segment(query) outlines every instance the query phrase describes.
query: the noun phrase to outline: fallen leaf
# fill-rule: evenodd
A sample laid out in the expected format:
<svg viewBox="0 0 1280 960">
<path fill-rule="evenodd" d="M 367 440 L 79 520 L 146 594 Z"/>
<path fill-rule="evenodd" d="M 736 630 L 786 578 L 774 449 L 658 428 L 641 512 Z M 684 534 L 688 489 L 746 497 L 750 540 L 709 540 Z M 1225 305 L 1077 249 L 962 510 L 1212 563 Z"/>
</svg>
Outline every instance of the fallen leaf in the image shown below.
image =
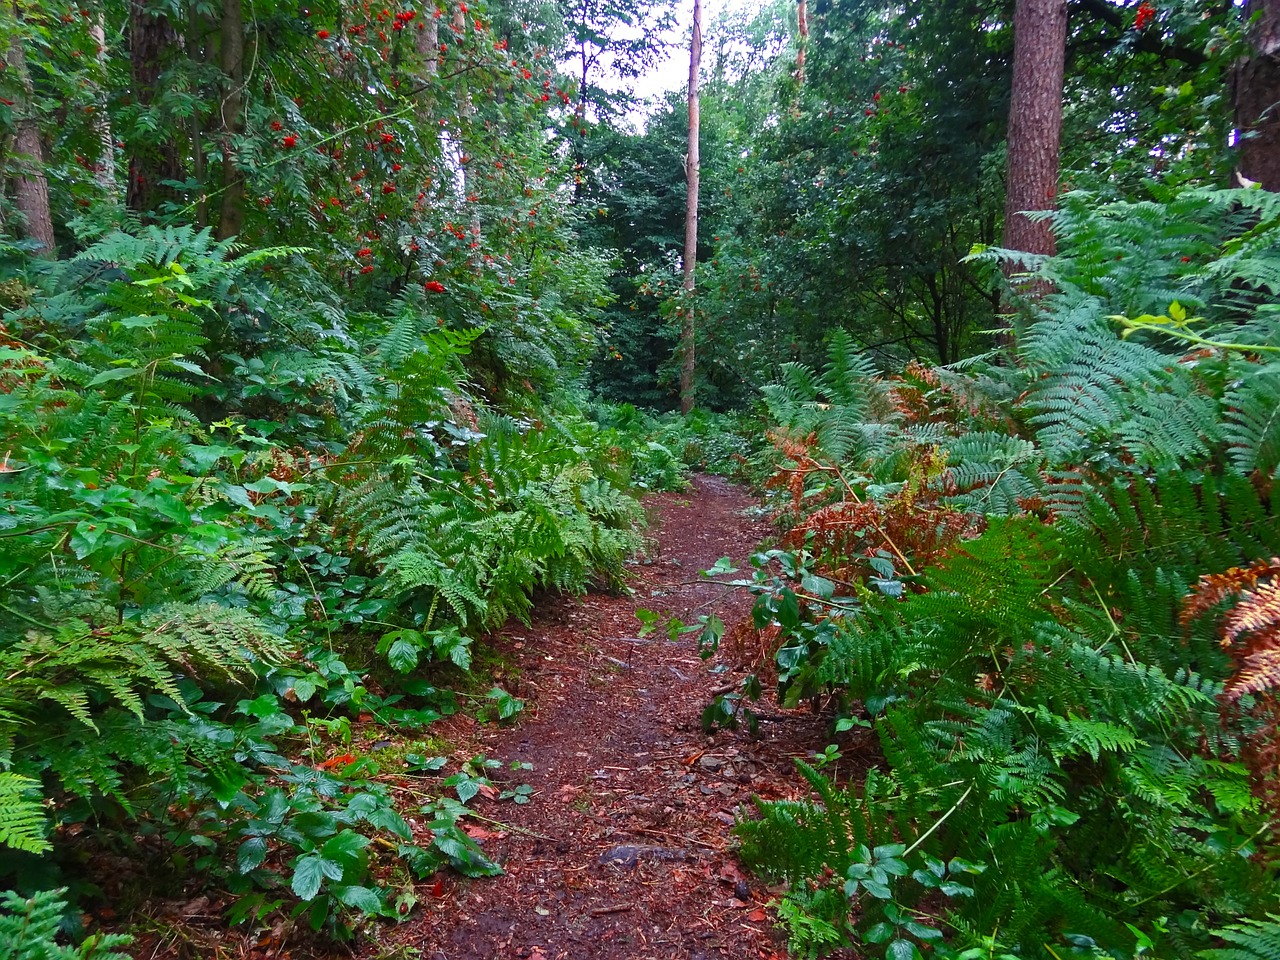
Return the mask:
<svg viewBox="0 0 1280 960">
<path fill-rule="evenodd" d="M 479 794 L 487 799 L 492 800 L 498 799 L 500 792 L 498 788 L 489 784 L 478 784 Z"/>
<path fill-rule="evenodd" d="M 429 888 L 430 893 L 433 897 L 440 898 L 444 896 L 444 885 L 442 879 L 437 879 Z"/>
<path fill-rule="evenodd" d="M 746 877 L 736 864 L 731 861 L 727 861 L 720 868 L 718 875 L 721 880 L 733 884 L 746 880 Z"/>
<path fill-rule="evenodd" d="M 757 908 L 746 915 L 746 919 L 752 922 L 765 922 L 767 918 L 765 910 L 761 908 Z"/>
<path fill-rule="evenodd" d="M 478 841 L 482 841 L 490 839 L 501 839 L 507 836 L 506 831 L 491 831 L 477 824 L 468 823 L 464 823 L 463 828 L 466 834 L 472 839 Z"/>
</svg>

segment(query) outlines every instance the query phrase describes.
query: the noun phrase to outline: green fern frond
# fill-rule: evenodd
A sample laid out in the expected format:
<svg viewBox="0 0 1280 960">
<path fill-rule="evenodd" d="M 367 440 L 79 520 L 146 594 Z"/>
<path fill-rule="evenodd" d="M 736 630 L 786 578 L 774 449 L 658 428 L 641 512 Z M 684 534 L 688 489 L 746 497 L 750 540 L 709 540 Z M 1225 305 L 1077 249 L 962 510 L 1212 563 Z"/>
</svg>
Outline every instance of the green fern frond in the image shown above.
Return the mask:
<svg viewBox="0 0 1280 960">
<path fill-rule="evenodd" d="M 0 772 L 0 845 L 31 853 L 39 853 L 50 849 L 51 845 L 46 834 L 47 824 L 36 781 L 11 772 Z"/>
<path fill-rule="evenodd" d="M 1244 919 L 1239 922 L 1214 930 L 1213 935 L 1234 946 L 1215 948 L 1200 951 L 1196 956 L 1202 960 L 1280 960 L 1280 915 L 1268 913 L 1266 919 Z"/>
</svg>

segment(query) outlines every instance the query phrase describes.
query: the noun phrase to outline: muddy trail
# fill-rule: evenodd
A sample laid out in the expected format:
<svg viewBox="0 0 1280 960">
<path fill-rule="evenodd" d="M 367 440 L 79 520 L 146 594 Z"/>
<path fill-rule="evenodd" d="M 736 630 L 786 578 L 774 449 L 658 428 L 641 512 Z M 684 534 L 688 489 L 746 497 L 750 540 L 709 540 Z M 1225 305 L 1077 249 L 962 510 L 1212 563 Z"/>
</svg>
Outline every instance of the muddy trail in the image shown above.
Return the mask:
<svg viewBox="0 0 1280 960">
<path fill-rule="evenodd" d="M 663 631 L 639 638 L 638 607 L 672 614 L 687 622 L 713 612 L 730 626 L 750 614 L 751 596 L 700 580 L 698 574 L 724 555 L 741 565 L 770 531 L 746 492 L 718 478 L 699 476 L 685 493 L 657 495 L 646 500 L 653 521 L 649 556 L 630 565 L 632 595 L 554 599 L 541 605 L 531 626 L 508 627 L 492 643 L 509 664 L 507 686 L 528 702 L 523 721 L 504 729 L 456 719 L 446 733 L 460 757 L 470 751 L 503 761 L 492 778 L 532 787 L 531 801 L 522 805 L 480 797 L 472 804 L 486 820 L 470 830 L 506 872 L 496 879 L 470 880 L 455 877 L 421 885 L 419 910 L 358 953 L 367 960 L 408 948 L 431 960 L 599 958 L 603 960 L 691 960 L 782 956 L 779 939 L 763 906 L 769 894 L 743 872 L 730 850 L 735 811 L 755 794 L 773 798 L 795 790 L 794 759 L 825 743 L 829 720 L 804 712 L 772 713 L 755 738 L 744 732 L 702 733 L 700 712 L 727 679 L 698 658 L 696 634 L 671 642 Z M 530 763 L 531 769 L 512 772 L 511 763 Z"/>
</svg>

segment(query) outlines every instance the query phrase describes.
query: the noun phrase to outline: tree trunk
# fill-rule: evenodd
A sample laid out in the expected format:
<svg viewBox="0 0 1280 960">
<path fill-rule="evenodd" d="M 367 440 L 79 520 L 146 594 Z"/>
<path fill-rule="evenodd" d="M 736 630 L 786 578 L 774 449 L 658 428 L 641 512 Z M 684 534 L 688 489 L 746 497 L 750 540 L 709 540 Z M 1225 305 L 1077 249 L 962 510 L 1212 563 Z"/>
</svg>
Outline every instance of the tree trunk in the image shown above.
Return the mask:
<svg viewBox="0 0 1280 960">
<path fill-rule="evenodd" d="M 107 105 L 108 61 L 103 10 L 99 8 L 93 11 L 93 17 L 90 27 L 90 34 L 96 45 L 96 54 L 101 80 L 95 90 L 94 118 L 93 125 L 100 147 L 98 161 L 95 166 L 95 180 L 108 200 L 114 203 L 118 199 L 115 164 L 115 145 Z"/>
<path fill-rule="evenodd" d="M 166 62 L 177 45 L 177 34 L 167 17 L 148 8 L 148 0 L 129 0 L 129 20 L 132 95 L 142 107 L 149 108 L 153 102 Z M 145 216 L 154 214 L 162 202 L 174 196 L 172 189 L 162 186 L 162 180 L 182 180 L 182 164 L 176 144 L 171 138 L 160 142 L 136 142 L 131 144 L 126 201 L 128 208 Z"/>
<path fill-rule="evenodd" d="M 798 28 L 798 46 L 796 64 L 796 77 L 798 85 L 804 86 L 806 55 L 809 37 L 808 6 L 807 0 L 798 0 L 797 6 Z"/>
<path fill-rule="evenodd" d="M 218 239 L 226 239 L 242 233 L 245 217 L 244 202 L 245 192 L 244 173 L 238 168 L 233 138 L 243 132 L 244 49 L 245 41 L 242 4 L 241 0 L 224 0 L 220 30 L 222 71 L 224 75 L 225 92 L 220 104 L 219 124 L 221 133 L 222 175 L 222 193 L 217 235 Z M 196 144 L 196 152 L 200 152 L 200 145 Z"/>
<path fill-rule="evenodd" d="M 1016 0 L 1014 23 L 1014 67 L 1008 127 L 1008 166 L 1003 247 L 1034 254 L 1051 255 L 1055 252 L 1054 236 L 1048 222 L 1034 222 L 1022 213 L 1055 209 L 1059 174 L 1059 156 L 1067 17 L 1067 0 Z M 1009 264 L 1007 272 L 1017 272 L 1021 264 Z"/>
<path fill-rule="evenodd" d="M 1257 15 L 1248 33 L 1254 55 L 1236 66 L 1231 76 L 1240 175 L 1270 191 L 1280 190 L 1280 0 L 1249 0 L 1245 8 L 1246 15 L 1251 18 Z"/>
<path fill-rule="evenodd" d="M 8 68 L 13 70 L 22 94 L 22 100 L 14 105 L 16 125 L 13 147 L 18 162 L 15 179 L 15 205 L 24 222 L 23 234 L 38 245 L 38 255 L 52 257 L 56 251 L 49 200 L 48 183 L 44 168 L 43 149 L 38 120 L 34 113 L 34 88 L 27 69 L 21 40 L 16 31 L 10 37 L 7 60 Z M 22 19 L 16 4 L 13 8 L 15 21 Z"/>
<path fill-rule="evenodd" d="M 466 76 L 460 77 L 460 121 L 459 148 L 465 161 L 462 165 L 464 203 L 470 205 L 470 264 L 474 272 L 479 273 L 484 269 L 481 250 L 482 230 L 479 203 L 479 180 L 475 172 L 475 157 L 469 154 L 470 145 L 467 138 L 475 112 L 475 108 Z M 466 4 L 459 3 L 454 12 L 454 29 L 460 37 L 466 34 Z"/>
<path fill-rule="evenodd" d="M 694 304 L 698 227 L 698 202 L 700 163 L 699 148 L 699 94 L 698 83 L 702 43 L 702 16 L 700 0 L 694 0 L 688 91 L 688 153 L 686 159 L 687 191 L 686 204 L 686 222 L 683 264 L 683 281 L 681 349 L 682 358 L 680 384 L 681 411 L 686 415 L 693 409 L 695 401 L 695 311 Z"/>
</svg>

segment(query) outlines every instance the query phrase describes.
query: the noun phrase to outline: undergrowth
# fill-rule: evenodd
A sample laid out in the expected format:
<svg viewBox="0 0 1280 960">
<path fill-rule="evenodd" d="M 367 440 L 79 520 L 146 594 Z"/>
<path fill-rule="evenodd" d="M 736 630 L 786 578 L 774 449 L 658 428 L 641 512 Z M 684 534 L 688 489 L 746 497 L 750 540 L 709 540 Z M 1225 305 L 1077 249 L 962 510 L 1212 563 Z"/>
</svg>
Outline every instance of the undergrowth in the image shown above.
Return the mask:
<svg viewBox="0 0 1280 960">
<path fill-rule="evenodd" d="M 94 851 L 117 850 L 139 863 L 168 864 L 165 886 L 215 885 L 231 894 L 230 920 L 270 925 L 282 913 L 331 936 L 349 937 L 363 916 L 401 917 L 413 907 L 413 881 L 450 867 L 472 877 L 500 872 L 459 825 L 488 774 L 482 769 L 450 771 L 442 757 L 364 755 L 360 731 L 371 725 L 412 733 L 468 702 L 499 722 L 519 714 L 521 702 L 499 686 L 477 695 L 464 681 L 478 638 L 510 617 L 528 618 L 534 592 L 615 585 L 639 538 L 640 507 L 630 492 L 636 452 L 581 416 L 541 409 L 514 417 L 491 410 L 462 365 L 481 331 L 444 325 L 421 292 L 404 293 L 382 314 L 344 315 L 294 249 L 243 252 L 189 227 L 106 233 L 72 261 L 29 266 L 0 326 L 0 581 L 5 585 L 0 652 L 0 881 L 34 900 L 8 899 L 0 922 L 42 931 L 63 906 L 43 890 L 70 885 L 69 897 L 118 901 L 121 887 L 94 890 Z M 45 943 L 17 956 L 109 956 L 107 940 L 68 952 Z"/>
<path fill-rule="evenodd" d="M 1247 957 L 1274 954 L 1280 730 L 1280 531 L 1273 494 L 1280 457 L 1280 328 L 1274 323 L 1280 242 L 1275 196 L 1257 191 L 1197 191 L 1156 204 L 1103 204 L 1069 194 L 1055 218 L 1061 252 L 1040 270 L 1055 292 L 1023 309 L 1013 349 L 942 369 L 919 364 L 885 375 L 837 332 L 821 371 L 793 364 L 767 394 L 778 467 L 770 483 L 789 530 L 780 549 L 755 559 L 755 622 L 785 705 L 832 699 L 842 711 L 838 729 L 870 724 L 885 759 L 860 782 L 841 785 L 802 763 L 806 797 L 758 802 L 755 816 L 737 824 L 743 857 L 762 877 L 787 885 L 777 912 L 796 955 L 819 956 L 844 945 L 887 957 L 1072 956 Z M 748 720 L 755 678 L 707 710 L 711 724 Z M 703 641 L 720 641 L 712 623 Z"/>
</svg>

